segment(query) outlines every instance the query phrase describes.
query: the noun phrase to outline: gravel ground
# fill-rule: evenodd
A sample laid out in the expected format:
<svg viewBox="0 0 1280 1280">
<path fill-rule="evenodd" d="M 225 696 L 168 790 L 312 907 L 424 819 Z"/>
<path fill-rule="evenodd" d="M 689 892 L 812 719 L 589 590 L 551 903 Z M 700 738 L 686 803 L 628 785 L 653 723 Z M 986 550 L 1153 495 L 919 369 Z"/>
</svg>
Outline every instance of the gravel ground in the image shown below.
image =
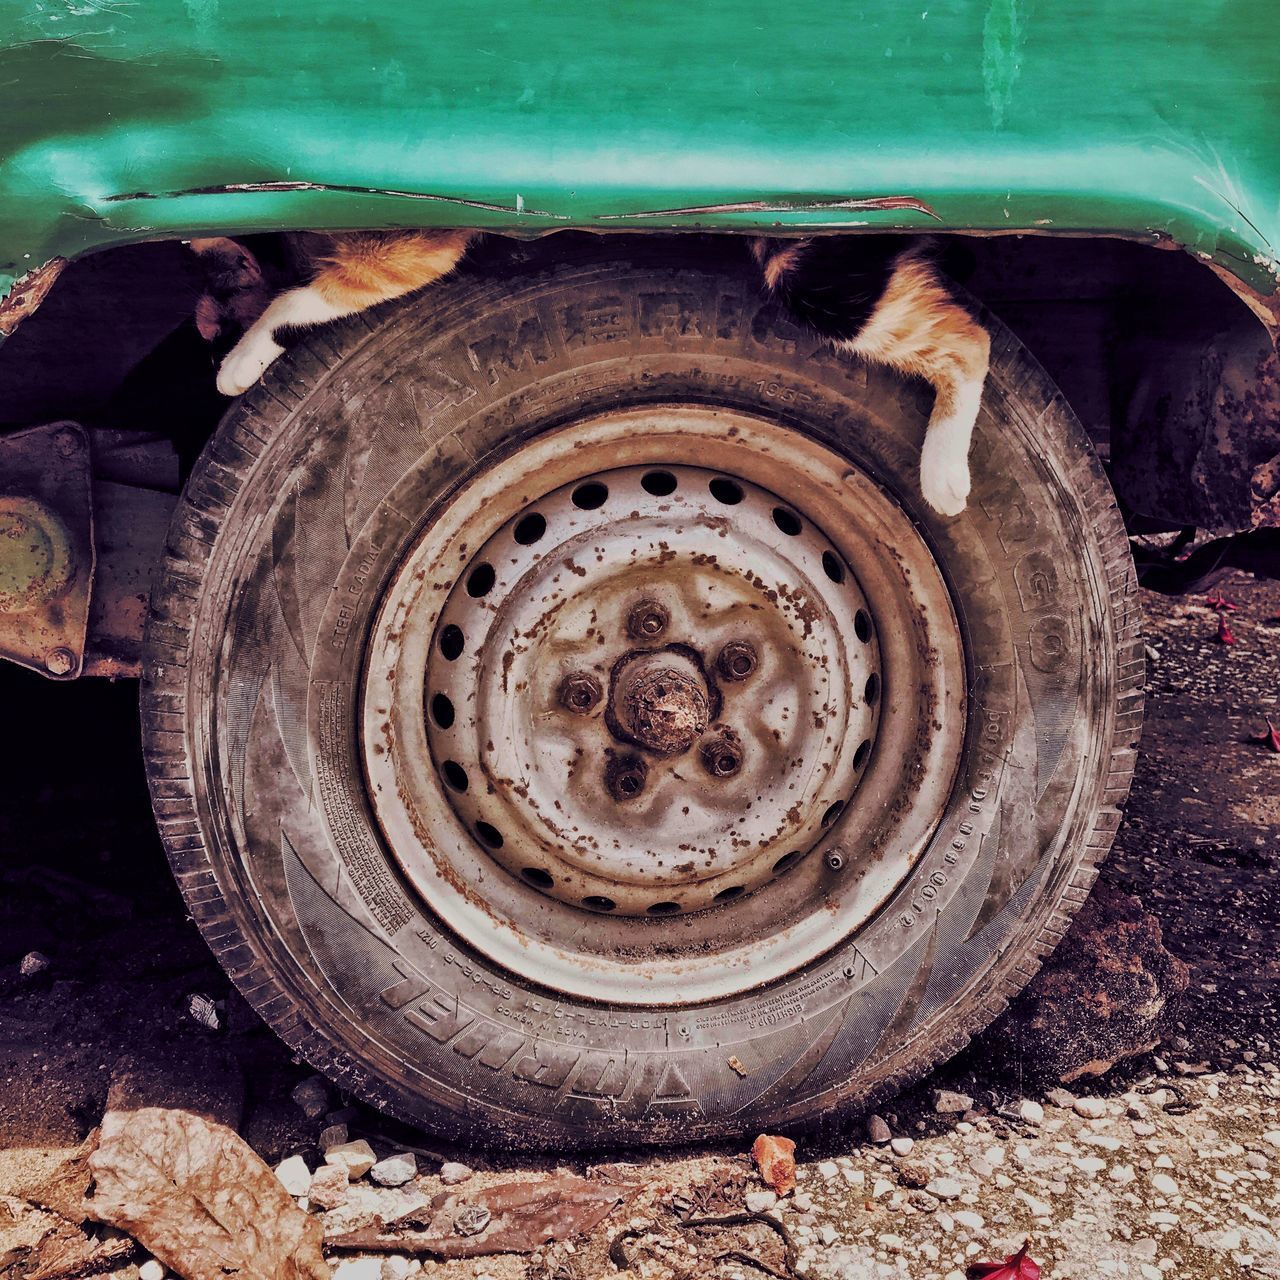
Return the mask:
<svg viewBox="0 0 1280 1280">
<path fill-rule="evenodd" d="M 338 1280 L 397 1280 L 409 1273 L 460 1280 L 591 1280 L 617 1274 L 688 1280 L 789 1274 L 823 1280 L 900 1277 L 955 1280 L 972 1260 L 1004 1256 L 1027 1239 L 1047 1278 L 1114 1276 L 1162 1280 L 1280 1276 L 1280 1029 L 1277 1025 L 1280 828 L 1280 757 L 1250 739 L 1280 715 L 1280 622 L 1280 586 L 1240 580 L 1224 585 L 1236 644 L 1219 644 L 1217 618 L 1204 599 L 1148 598 L 1149 700 L 1144 751 L 1126 821 L 1102 880 L 1139 898 L 1162 925 L 1166 946 L 1191 968 L 1191 988 L 1167 1011 L 1164 1043 L 1089 1083 L 1040 1091 L 999 1026 L 876 1117 L 800 1147 L 799 1187 L 774 1210 L 796 1246 L 789 1264 L 781 1237 L 765 1223 L 690 1230 L 679 1216 L 767 1208 L 769 1195 L 748 1163 L 731 1149 L 600 1156 L 634 1163 L 621 1173 L 644 1186 L 638 1198 L 586 1240 L 532 1256 L 422 1264 L 355 1257 L 339 1266 Z M 309 1075 L 235 997 L 184 915 L 151 828 L 138 757 L 133 687 L 57 688 L 5 670 L 0 689 L 21 747 L 0 810 L 0 1194 L 56 1204 L 65 1163 L 99 1121 L 111 1083 L 127 1079 L 152 1101 L 190 1101 L 193 1089 L 273 1163 L 298 1152 L 314 1168 L 322 1115 L 308 1121 L 290 1094 Z M 420 1176 L 396 1191 L 357 1182 L 331 1226 L 436 1193 L 442 1160 L 461 1160 L 476 1170 L 467 1187 L 535 1176 L 559 1163 L 453 1149 L 329 1096 L 329 1116 L 384 1154 L 417 1148 Z M 218 1025 L 206 1031 L 192 1016 L 192 995 L 207 997 Z M 636 1231 L 623 1244 L 626 1272 L 608 1259 L 608 1244 L 625 1226 Z M 22 976 L 20 960 L 34 950 L 50 960 L 44 972 Z M 137 1262 L 113 1274 L 137 1277 Z"/>
</svg>

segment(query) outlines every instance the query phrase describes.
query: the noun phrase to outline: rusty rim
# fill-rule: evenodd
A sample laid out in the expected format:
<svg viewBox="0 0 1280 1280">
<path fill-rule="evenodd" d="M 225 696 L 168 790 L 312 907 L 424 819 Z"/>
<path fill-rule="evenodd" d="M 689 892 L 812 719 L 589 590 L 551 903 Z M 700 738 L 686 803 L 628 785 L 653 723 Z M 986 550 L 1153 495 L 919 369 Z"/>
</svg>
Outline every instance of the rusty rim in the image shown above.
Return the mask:
<svg viewBox="0 0 1280 1280">
<path fill-rule="evenodd" d="M 842 458 L 783 426 L 697 407 L 627 411 L 545 435 L 480 475 L 424 530 L 388 589 L 369 648 L 364 707 L 365 763 L 377 818 L 394 857 L 424 899 L 461 938 L 516 970 L 579 996 L 641 1004 L 721 998 L 802 965 L 862 925 L 907 873 L 932 832 L 955 773 L 963 725 L 962 658 L 956 624 L 933 558 L 902 512 Z"/>
</svg>

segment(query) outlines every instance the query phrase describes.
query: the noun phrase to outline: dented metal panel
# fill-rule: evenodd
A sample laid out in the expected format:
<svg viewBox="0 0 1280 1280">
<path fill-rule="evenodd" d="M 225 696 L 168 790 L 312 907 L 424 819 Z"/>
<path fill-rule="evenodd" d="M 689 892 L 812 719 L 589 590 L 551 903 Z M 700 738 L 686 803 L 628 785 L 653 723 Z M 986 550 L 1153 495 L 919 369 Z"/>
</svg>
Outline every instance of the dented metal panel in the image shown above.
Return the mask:
<svg viewBox="0 0 1280 1280">
<path fill-rule="evenodd" d="M 304 5 L 244 0 L 155 0 L 135 6 L 18 0 L 0 9 L 0 296 L 33 267 L 111 243 L 198 231 L 464 223 L 531 235 L 561 227 L 842 228 L 873 226 L 1116 234 L 1182 245 L 1228 271 L 1260 308 L 1276 290 L 1276 246 L 1280 241 L 1280 49 L 1268 0 L 1188 0 L 1172 20 L 1130 0 L 827 4 L 797 3 L 543 0 L 538 5 L 309 1 Z"/>
</svg>

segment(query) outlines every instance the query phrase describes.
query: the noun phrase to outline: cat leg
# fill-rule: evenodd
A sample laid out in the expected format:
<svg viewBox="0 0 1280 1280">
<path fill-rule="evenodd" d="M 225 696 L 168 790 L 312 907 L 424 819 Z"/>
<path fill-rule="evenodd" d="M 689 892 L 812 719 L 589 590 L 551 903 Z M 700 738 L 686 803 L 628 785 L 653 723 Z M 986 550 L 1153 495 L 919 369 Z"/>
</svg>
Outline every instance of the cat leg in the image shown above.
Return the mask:
<svg viewBox="0 0 1280 1280">
<path fill-rule="evenodd" d="M 989 367 L 990 336 L 954 298 L 926 255 L 910 248 L 898 256 L 882 298 L 861 332 L 842 346 L 854 353 L 926 379 L 935 389 L 935 399 L 922 448 L 920 472 L 921 495 L 933 509 L 948 517 L 964 511 L 970 489 L 969 450 Z"/>
<path fill-rule="evenodd" d="M 275 332 L 283 328 L 315 325 L 351 314 L 360 306 L 342 306 L 327 299 L 314 284 L 291 289 L 274 298 L 262 314 L 249 328 L 220 365 L 216 388 L 225 396 L 238 396 L 256 383 L 265 371 L 283 352 L 284 348 L 275 341 Z"/>
<path fill-rule="evenodd" d="M 920 479 L 922 495 L 937 512 L 951 517 L 964 509 L 970 486 L 968 452 L 988 368 L 990 341 L 988 334 L 954 298 L 929 257 L 929 242 L 907 236 L 872 234 L 791 241 L 759 239 L 750 246 L 768 287 L 779 296 L 794 316 L 828 338 L 836 348 L 928 380 L 937 393 L 922 451 Z"/>
<path fill-rule="evenodd" d="M 254 384 L 284 349 L 275 339 L 275 333 L 282 328 L 311 326 L 344 317 L 424 287 L 452 271 L 477 233 L 468 229 L 447 229 L 438 231 L 345 233 L 329 237 L 327 250 L 319 257 L 316 273 L 310 284 L 284 292 L 274 299 L 221 364 L 217 381 L 218 390 L 229 397 L 240 394 Z"/>
</svg>

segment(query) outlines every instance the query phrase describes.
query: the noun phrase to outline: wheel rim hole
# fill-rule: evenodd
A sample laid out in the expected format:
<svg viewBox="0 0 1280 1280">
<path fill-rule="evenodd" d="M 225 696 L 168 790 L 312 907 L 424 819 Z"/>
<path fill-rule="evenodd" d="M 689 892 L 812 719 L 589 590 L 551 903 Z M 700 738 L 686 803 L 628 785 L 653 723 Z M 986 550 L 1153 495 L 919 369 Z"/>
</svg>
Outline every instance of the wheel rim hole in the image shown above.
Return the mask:
<svg viewBox="0 0 1280 1280">
<path fill-rule="evenodd" d="M 745 891 L 744 887 L 740 885 L 736 885 L 727 887 L 716 894 L 714 901 L 722 903 L 729 902 L 743 895 Z"/>
<path fill-rule="evenodd" d="M 642 784 L 638 776 L 633 773 L 623 773 L 617 779 L 617 789 L 625 796 L 633 796 L 639 794 Z"/>
<path fill-rule="evenodd" d="M 613 899 L 603 896 L 593 895 L 585 898 L 582 901 L 583 906 L 595 911 L 609 912 L 616 909 L 616 904 Z"/>
<path fill-rule="evenodd" d="M 494 586 L 496 577 L 495 572 L 491 565 L 484 563 L 472 570 L 467 579 L 466 588 L 469 595 L 474 598 L 480 598 L 486 595 Z"/>
<path fill-rule="evenodd" d="M 493 849 L 501 848 L 504 842 L 501 832 L 489 823 L 482 820 L 475 823 L 475 832 L 484 844 Z"/>
<path fill-rule="evenodd" d="M 709 491 L 715 500 L 725 505 L 738 505 L 743 499 L 743 490 L 738 484 L 726 478 L 716 477 L 711 480 L 708 485 Z"/>
<path fill-rule="evenodd" d="M 520 519 L 513 531 L 513 537 L 518 544 L 525 546 L 532 545 L 541 539 L 545 533 L 547 525 L 545 518 L 539 512 L 531 512 Z"/>
<path fill-rule="evenodd" d="M 656 916 L 661 916 L 674 914 L 679 912 L 681 908 L 679 903 L 668 901 L 664 901 L 651 904 L 647 909 L 648 914 Z"/>
<path fill-rule="evenodd" d="M 436 693 L 431 700 L 431 716 L 438 727 L 443 730 L 449 730 L 455 722 L 455 709 L 450 699 L 442 693 Z"/>
<path fill-rule="evenodd" d="M 446 760 L 440 768 L 447 784 L 454 790 L 460 792 L 466 792 L 469 785 L 469 778 L 464 768 L 454 760 Z"/>
<path fill-rule="evenodd" d="M 822 820 L 822 826 L 825 828 L 829 827 L 839 818 L 845 807 L 845 802 L 841 800 L 835 802 L 830 805 L 824 814 Z"/>
<path fill-rule="evenodd" d="M 772 512 L 772 518 L 777 528 L 784 534 L 788 536 L 798 536 L 802 531 L 802 523 L 799 517 L 793 512 L 786 508 L 780 507 L 775 507 Z"/>
<path fill-rule="evenodd" d="M 855 633 L 859 641 L 865 644 L 871 640 L 873 632 L 871 620 L 865 610 L 859 609 L 855 615 L 854 625 Z"/>
<path fill-rule="evenodd" d="M 455 661 L 463 651 L 465 643 L 464 635 L 460 628 L 451 624 L 442 629 L 437 647 L 447 661 Z"/>
<path fill-rule="evenodd" d="M 845 566 L 839 558 L 831 550 L 823 552 L 822 561 L 823 569 L 829 579 L 836 584 L 840 584 L 844 582 L 846 574 Z"/>
<path fill-rule="evenodd" d="M 773 875 L 781 875 L 790 869 L 799 860 L 800 854 L 797 852 L 792 852 L 784 855 L 775 862 L 773 869 Z"/>
<path fill-rule="evenodd" d="M 602 482 L 590 481 L 578 486 L 572 493 L 572 500 L 575 506 L 584 510 L 592 510 L 600 508 L 608 499 L 608 488 Z"/>
<path fill-rule="evenodd" d="M 550 890 L 554 885 L 554 877 L 542 868 L 534 867 L 526 867 L 521 870 L 521 876 L 529 884 L 536 888 L 543 890 Z"/>
<path fill-rule="evenodd" d="M 867 678 L 864 691 L 865 701 L 869 704 L 873 704 L 878 700 L 880 689 L 880 679 L 878 674 L 873 672 Z"/>
<path fill-rule="evenodd" d="M 667 496 L 674 492 L 677 487 L 677 479 L 672 473 L 660 470 L 646 473 L 642 478 L 641 485 L 645 491 L 654 496 Z"/>
<path fill-rule="evenodd" d="M 871 750 L 871 741 L 868 739 L 862 742 L 854 753 L 853 766 L 855 770 L 861 770 L 865 764 Z"/>
</svg>

